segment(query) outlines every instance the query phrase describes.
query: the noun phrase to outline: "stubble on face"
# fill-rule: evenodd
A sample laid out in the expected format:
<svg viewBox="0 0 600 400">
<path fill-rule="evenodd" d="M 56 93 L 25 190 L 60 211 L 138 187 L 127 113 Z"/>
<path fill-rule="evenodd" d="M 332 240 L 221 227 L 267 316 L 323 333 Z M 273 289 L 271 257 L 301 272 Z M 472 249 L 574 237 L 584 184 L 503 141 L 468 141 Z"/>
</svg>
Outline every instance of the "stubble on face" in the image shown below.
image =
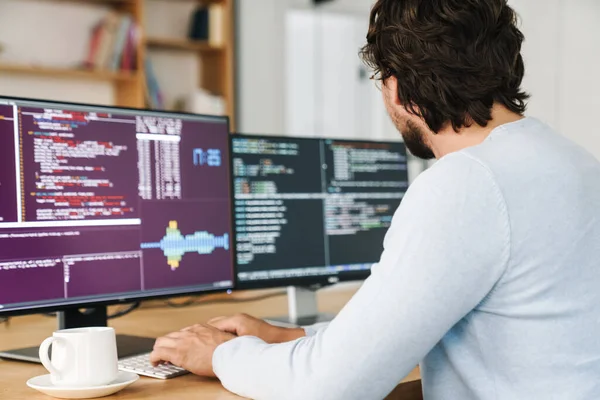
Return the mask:
<svg viewBox="0 0 600 400">
<path fill-rule="evenodd" d="M 426 131 L 411 119 L 401 116 L 399 111 L 395 111 L 389 104 L 385 104 L 393 123 L 402 136 L 406 147 L 415 157 L 425 160 L 430 160 L 435 158 L 433 151 L 426 141 Z"/>
</svg>

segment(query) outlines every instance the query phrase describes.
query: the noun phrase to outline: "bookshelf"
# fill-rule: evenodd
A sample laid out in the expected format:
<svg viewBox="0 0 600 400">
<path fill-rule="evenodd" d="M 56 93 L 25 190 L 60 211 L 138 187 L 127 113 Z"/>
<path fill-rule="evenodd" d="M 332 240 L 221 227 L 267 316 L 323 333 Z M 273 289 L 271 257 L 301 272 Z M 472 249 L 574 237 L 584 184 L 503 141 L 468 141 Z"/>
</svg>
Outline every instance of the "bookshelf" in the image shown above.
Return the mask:
<svg viewBox="0 0 600 400">
<path fill-rule="evenodd" d="M 97 71 L 81 69 L 75 69 L 28 65 L 8 64 L 0 63 L 0 72 L 5 72 L 9 73 L 44 76 L 56 78 L 73 79 L 84 79 L 113 82 L 115 83 L 126 82 L 132 82 L 136 80 L 138 72 L 129 72 Z"/>
<path fill-rule="evenodd" d="M 64 2 L 81 3 L 102 4 L 115 5 L 122 4 L 133 3 L 137 0 L 47 0 L 45 1 Z"/>
<path fill-rule="evenodd" d="M 222 46 L 215 46 L 203 41 L 199 41 L 183 39 L 169 38 L 150 37 L 146 39 L 146 43 L 149 48 L 153 48 L 180 51 L 188 51 L 206 53 L 216 53 L 221 52 L 226 48 Z"/>
<path fill-rule="evenodd" d="M 207 41 L 197 41 L 184 38 L 146 37 L 144 11 L 147 3 L 166 0 L 42 0 L 48 2 L 90 4 L 109 8 L 121 13 L 128 13 L 140 29 L 139 40 L 135 49 L 137 54 L 136 59 L 138 71 L 117 71 L 75 68 L 63 68 L 38 65 L 22 65 L 0 62 L 0 73 L 7 74 L 38 76 L 60 79 L 85 80 L 108 82 L 114 86 L 114 104 L 118 106 L 141 108 L 147 108 L 146 95 L 147 89 L 144 62 L 147 52 L 153 49 L 176 52 L 190 52 L 200 58 L 201 66 L 198 76 L 199 86 L 215 95 L 221 96 L 225 101 L 226 114 L 231 117 L 232 130 L 234 125 L 234 69 L 233 0 L 169 0 L 177 3 L 208 4 L 219 4 L 223 6 L 223 44 L 215 46 Z"/>
</svg>

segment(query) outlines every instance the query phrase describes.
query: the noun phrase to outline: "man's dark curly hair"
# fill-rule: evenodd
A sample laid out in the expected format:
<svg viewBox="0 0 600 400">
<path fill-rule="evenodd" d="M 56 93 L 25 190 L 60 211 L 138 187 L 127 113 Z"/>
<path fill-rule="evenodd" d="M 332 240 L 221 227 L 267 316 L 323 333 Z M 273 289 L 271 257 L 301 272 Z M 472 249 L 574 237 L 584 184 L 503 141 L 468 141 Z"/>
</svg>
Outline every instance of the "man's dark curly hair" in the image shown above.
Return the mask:
<svg viewBox="0 0 600 400">
<path fill-rule="evenodd" d="M 513 112 L 520 114 L 525 112 L 528 95 L 520 88 L 524 74 L 524 63 L 520 51 L 524 37 L 517 25 L 517 15 L 505 0 L 378 0 L 372 9 L 366 45 L 361 50 L 362 59 L 374 70 L 378 79 L 385 80 L 392 76 L 397 78 L 399 100 L 408 111 L 423 118 L 431 130 L 436 133 L 449 124 L 457 131 L 464 126 L 470 126 L 473 122 L 484 127 L 491 119 L 491 110 L 494 102 L 500 103 Z"/>
</svg>

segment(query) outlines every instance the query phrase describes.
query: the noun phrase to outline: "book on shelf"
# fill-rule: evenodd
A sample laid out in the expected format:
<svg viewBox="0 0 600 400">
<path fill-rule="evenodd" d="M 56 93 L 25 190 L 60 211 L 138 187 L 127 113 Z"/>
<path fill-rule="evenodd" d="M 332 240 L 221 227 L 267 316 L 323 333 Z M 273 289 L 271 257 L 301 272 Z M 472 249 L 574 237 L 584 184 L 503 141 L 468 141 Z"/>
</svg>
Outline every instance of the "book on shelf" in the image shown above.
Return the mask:
<svg viewBox="0 0 600 400">
<path fill-rule="evenodd" d="M 165 108 L 164 95 L 160 88 L 151 60 L 146 57 L 144 66 L 146 79 L 144 83 L 144 90 L 145 94 L 146 102 L 150 109 L 155 109 L 164 110 Z"/>
<path fill-rule="evenodd" d="M 140 32 L 138 27 L 132 21 L 127 33 L 127 38 L 121 60 L 121 69 L 126 70 L 135 70 L 138 68 L 137 61 L 138 57 L 137 50 L 140 40 L 139 34 Z"/>
<path fill-rule="evenodd" d="M 225 15 L 224 5 L 220 4 L 210 4 L 208 5 L 200 5 L 193 14 L 188 35 L 190 39 L 195 40 L 208 41 L 209 44 L 213 46 L 222 46 L 225 41 L 224 21 Z"/>
<path fill-rule="evenodd" d="M 224 44 L 224 6 L 221 4 L 211 4 L 209 7 L 209 43 L 214 46 L 220 46 Z"/>
<path fill-rule="evenodd" d="M 136 69 L 137 48 L 139 40 L 138 29 L 131 16 L 127 14 L 120 14 L 116 12 L 111 12 L 93 27 L 90 37 L 87 56 L 84 62 L 84 67 L 90 69 L 116 71 L 131 71 Z"/>
</svg>

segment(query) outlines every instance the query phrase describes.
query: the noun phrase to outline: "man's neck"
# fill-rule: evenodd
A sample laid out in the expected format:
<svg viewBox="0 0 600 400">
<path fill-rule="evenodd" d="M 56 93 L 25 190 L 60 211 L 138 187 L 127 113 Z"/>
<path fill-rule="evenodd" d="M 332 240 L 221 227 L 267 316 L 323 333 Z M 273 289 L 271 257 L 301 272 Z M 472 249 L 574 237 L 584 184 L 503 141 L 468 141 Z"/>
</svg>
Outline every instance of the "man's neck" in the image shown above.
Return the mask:
<svg viewBox="0 0 600 400">
<path fill-rule="evenodd" d="M 485 127 L 475 124 L 468 127 L 464 127 L 457 132 L 453 130 L 451 125 L 446 126 L 436 134 L 432 134 L 428 135 L 428 141 L 437 159 L 439 159 L 448 154 L 470 147 L 480 144 L 486 139 L 493 130 L 502 125 L 520 120 L 524 117 L 507 109 L 506 107 L 495 103 L 492 109 L 492 118 Z"/>
</svg>

